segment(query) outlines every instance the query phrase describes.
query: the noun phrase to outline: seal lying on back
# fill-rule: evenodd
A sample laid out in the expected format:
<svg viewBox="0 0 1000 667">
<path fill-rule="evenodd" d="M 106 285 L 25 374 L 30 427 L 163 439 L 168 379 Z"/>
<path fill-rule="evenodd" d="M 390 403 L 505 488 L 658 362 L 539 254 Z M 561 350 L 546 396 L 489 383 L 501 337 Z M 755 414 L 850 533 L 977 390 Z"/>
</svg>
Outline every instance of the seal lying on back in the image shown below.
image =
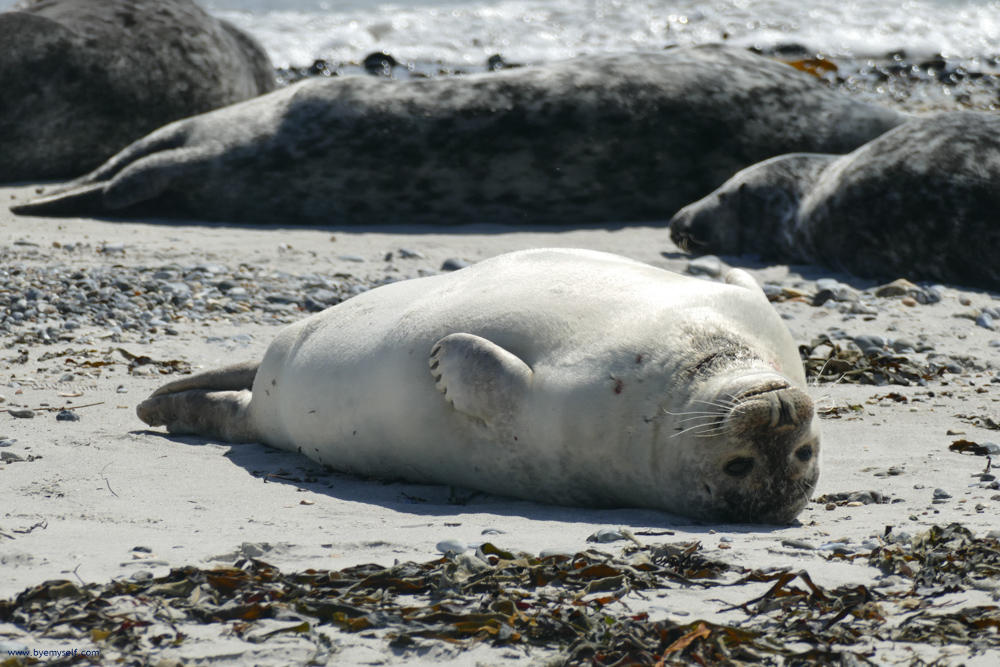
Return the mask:
<svg viewBox="0 0 1000 667">
<path fill-rule="evenodd" d="M 274 70 L 264 50 L 235 27 L 206 15 L 192 0 L 159 0 L 155 2 L 136 2 L 132 0 L 36 0 L 19 4 L 17 10 L 0 14 L 0 182 L 77 176 L 86 173 L 135 140 L 172 121 L 250 98 L 275 89 Z"/>
<path fill-rule="evenodd" d="M 814 77 L 748 51 L 718 46 L 700 46 L 653 53 L 608 55 L 461 77 L 389 81 L 370 77 L 312 80 L 236 106 L 172 124 L 133 144 L 99 169 L 61 191 L 16 209 L 20 213 L 44 215 L 177 215 L 212 220 L 283 224 L 468 223 L 578 223 L 665 220 L 682 206 L 705 195 L 743 167 L 788 151 L 847 152 L 900 123 L 905 117 L 893 111 L 853 101 L 824 88 Z"/>
<path fill-rule="evenodd" d="M 166 385 L 138 406 L 138 416 L 147 424 L 234 442 L 257 441 L 303 454 L 340 470 L 372 476 L 448 484 L 556 504 L 587 506 L 656 508 L 711 521 L 789 522 L 803 509 L 818 479 L 819 434 L 797 347 L 755 280 L 741 270 L 730 271 L 725 285 L 683 276 L 610 254 L 579 250 L 529 250 L 496 257 L 455 273 L 391 284 L 361 295 L 286 328 L 270 345 L 262 362 L 214 370 Z"/>
<path fill-rule="evenodd" d="M 671 220 L 671 236 L 676 244 L 690 251 L 724 254 L 761 253 L 766 260 L 795 263 L 818 263 L 862 277 L 929 279 L 1000 291 L 1000 268 L 994 255 L 1000 240 L 1000 117 L 989 113 L 956 112 L 912 120 L 845 156 L 823 155 L 784 155 L 742 171 L 706 198 L 683 209 Z"/>
</svg>

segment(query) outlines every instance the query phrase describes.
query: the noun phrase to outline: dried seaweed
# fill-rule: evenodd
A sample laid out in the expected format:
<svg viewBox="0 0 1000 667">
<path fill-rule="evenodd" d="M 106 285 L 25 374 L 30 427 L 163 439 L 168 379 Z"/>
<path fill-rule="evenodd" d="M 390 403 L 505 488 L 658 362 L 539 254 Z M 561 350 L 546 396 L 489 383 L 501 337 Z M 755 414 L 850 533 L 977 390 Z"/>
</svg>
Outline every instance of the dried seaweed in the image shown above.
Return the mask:
<svg viewBox="0 0 1000 667">
<path fill-rule="evenodd" d="M 877 356 L 868 356 L 859 350 L 844 347 L 834 342 L 824 335 L 808 344 L 800 346 L 800 354 L 803 359 L 807 378 L 819 382 L 837 382 L 858 384 L 910 386 L 923 380 L 928 381 L 940 377 L 944 371 L 943 367 L 924 365 L 908 357 L 885 354 Z"/>
<path fill-rule="evenodd" d="M 982 587 L 981 579 L 997 579 L 1000 575 L 1000 543 L 995 537 L 976 538 L 970 531 L 959 524 L 952 524 L 944 528 L 934 526 L 927 532 L 905 541 L 890 543 L 872 551 L 870 558 L 872 564 L 888 573 L 901 575 L 913 581 L 914 591 L 924 597 Z"/>
<path fill-rule="evenodd" d="M 187 374 L 193 372 L 190 363 L 182 360 L 157 360 L 145 355 L 136 355 L 120 347 L 113 347 L 102 351 L 95 349 L 82 349 L 76 350 L 69 348 L 62 350 L 48 351 L 40 355 L 36 363 L 58 360 L 62 367 L 79 374 L 92 371 L 100 375 L 103 368 L 122 364 L 126 365 L 129 373 L 133 373 L 141 366 L 154 367 L 156 373 L 163 375 L 177 373 Z M 25 364 L 30 360 L 28 349 L 21 349 L 19 357 L 5 360 L 9 363 Z"/>
<path fill-rule="evenodd" d="M 160 374 L 169 374 L 177 372 L 182 373 L 191 373 L 191 367 L 188 362 L 181 360 L 155 360 L 145 355 L 136 355 L 129 352 L 123 348 L 114 348 L 128 361 L 128 368 L 130 373 L 135 371 L 139 366 L 150 365 L 154 366 Z"/>
<path fill-rule="evenodd" d="M 875 490 L 870 491 L 840 492 L 825 494 L 814 499 L 813 502 L 820 504 L 834 504 L 840 506 L 845 506 L 851 503 L 859 503 L 864 505 L 871 504 L 885 504 L 890 502 L 888 495 Z"/>
<path fill-rule="evenodd" d="M 995 421 L 990 417 L 986 415 L 968 415 L 960 414 L 955 416 L 959 419 L 965 421 L 973 425 L 990 430 L 1000 430 L 1000 424 Z"/>
<path fill-rule="evenodd" d="M 0 621 L 13 622 L 35 637 L 87 637 L 102 649 L 102 661 L 147 660 L 164 647 L 183 645 L 185 624 L 219 624 L 220 632 L 255 643 L 288 633 L 309 637 L 331 650 L 331 642 L 321 629 L 380 637 L 398 653 L 439 641 L 461 648 L 483 643 L 557 649 L 564 665 L 874 664 L 874 641 L 970 645 L 978 649 L 1000 647 L 1000 608 L 989 606 L 970 607 L 956 612 L 938 613 L 933 598 L 1000 579 L 1000 546 L 994 538 L 975 538 L 967 529 L 955 524 L 913 538 L 890 535 L 867 555 L 833 556 L 872 565 L 913 584 L 881 592 L 856 584 L 826 590 L 806 572 L 745 570 L 708 559 L 697 543 L 646 545 L 636 542 L 615 557 L 593 549 L 573 555 L 537 557 L 484 544 L 474 555 L 464 554 L 423 563 L 403 563 L 388 568 L 370 564 L 333 571 L 310 570 L 289 575 L 258 559 L 244 559 L 229 567 L 206 570 L 185 566 L 157 579 L 84 585 L 54 580 L 29 589 L 11 601 L 0 601 Z M 626 599 L 641 600 L 647 591 L 686 587 L 734 587 L 769 584 L 765 592 L 725 611 L 744 611 L 747 620 L 729 625 L 702 620 L 680 623 L 668 619 L 652 621 L 647 613 L 631 610 Z"/>
<path fill-rule="evenodd" d="M 844 415 L 848 415 L 854 418 L 861 418 L 864 414 L 864 409 L 862 405 L 854 404 L 855 405 L 835 406 L 822 406 L 816 408 L 816 412 L 819 417 L 823 419 L 839 419 Z"/>
<path fill-rule="evenodd" d="M 991 456 L 988 448 L 975 442 L 964 439 L 960 439 L 953 442 L 948 449 L 953 452 L 964 454 L 969 454 L 977 456 Z"/>
</svg>

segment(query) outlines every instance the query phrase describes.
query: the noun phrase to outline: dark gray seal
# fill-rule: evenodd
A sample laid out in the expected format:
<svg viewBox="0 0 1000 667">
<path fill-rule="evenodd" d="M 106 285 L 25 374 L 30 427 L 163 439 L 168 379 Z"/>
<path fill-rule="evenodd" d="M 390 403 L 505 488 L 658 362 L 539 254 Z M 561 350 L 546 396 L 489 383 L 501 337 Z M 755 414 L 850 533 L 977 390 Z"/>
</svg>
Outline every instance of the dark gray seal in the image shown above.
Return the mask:
<svg viewBox="0 0 1000 667">
<path fill-rule="evenodd" d="M 910 121 L 845 156 L 821 155 L 790 155 L 771 159 L 741 172 L 704 199 L 681 210 L 670 223 L 673 242 L 689 251 L 722 254 L 758 253 L 768 261 L 821 264 L 861 277 L 926 279 L 1000 291 L 1000 266 L 995 255 L 1000 243 L 1000 116 L 988 113 L 954 112 Z"/>
<path fill-rule="evenodd" d="M 79 176 L 93 169 L 133 141 L 170 122 L 237 102 L 275 89 L 274 70 L 266 53 L 254 40 L 231 25 L 209 16 L 190 0 L 131 1 L 127 0 L 37 0 L 20 4 L 16 11 L 0 13 L 0 178 L 0 182 Z"/>
<path fill-rule="evenodd" d="M 846 152 L 901 123 L 905 115 L 851 100 L 824 88 L 815 78 L 784 64 L 739 49 L 703 45 L 655 53 L 606 55 L 463 77 L 394 81 L 366 77 L 312 80 L 236 106 L 172 124 L 133 144 L 99 169 L 57 193 L 16 209 L 20 213 L 47 215 L 136 215 L 136 204 L 157 216 L 184 215 L 209 220 L 288 224 L 455 223 L 572 223 L 665 220 L 682 206 L 710 192 L 739 169 L 771 156 L 792 151 Z"/>
</svg>

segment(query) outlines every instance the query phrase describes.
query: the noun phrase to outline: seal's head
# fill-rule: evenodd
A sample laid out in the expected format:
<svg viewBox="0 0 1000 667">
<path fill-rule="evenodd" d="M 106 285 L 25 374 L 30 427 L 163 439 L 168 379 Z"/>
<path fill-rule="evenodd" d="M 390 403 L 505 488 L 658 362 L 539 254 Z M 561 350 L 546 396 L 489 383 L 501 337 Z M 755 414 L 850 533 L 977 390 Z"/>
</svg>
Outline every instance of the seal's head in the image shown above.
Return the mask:
<svg viewBox="0 0 1000 667">
<path fill-rule="evenodd" d="M 694 488 L 687 499 L 685 514 L 712 521 L 781 524 L 791 522 L 808 503 L 819 477 L 820 438 L 812 401 L 805 391 L 777 372 L 735 374 L 725 379 L 712 394 L 693 397 L 687 421 L 678 420 L 675 429 L 702 440 L 697 456 L 686 463 L 694 469 L 688 479 L 698 479 L 698 488 Z"/>
<path fill-rule="evenodd" d="M 759 253 L 766 257 L 779 251 L 796 253 L 796 235 L 800 202 L 808 193 L 820 176 L 837 157 L 825 155 L 793 154 L 774 158 L 742 170 L 708 196 L 683 208 L 675 214 L 670 223 L 672 241 L 680 248 L 696 254 L 707 253 L 739 255 L 747 253 Z"/>
</svg>

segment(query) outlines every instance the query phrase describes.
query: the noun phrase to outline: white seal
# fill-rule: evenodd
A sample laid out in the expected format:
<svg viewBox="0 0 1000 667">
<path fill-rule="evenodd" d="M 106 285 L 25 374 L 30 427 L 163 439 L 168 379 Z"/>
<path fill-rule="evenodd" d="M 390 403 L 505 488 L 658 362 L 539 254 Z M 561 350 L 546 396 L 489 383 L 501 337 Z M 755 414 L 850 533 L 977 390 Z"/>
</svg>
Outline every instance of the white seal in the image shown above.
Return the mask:
<svg viewBox="0 0 1000 667">
<path fill-rule="evenodd" d="M 684 276 L 603 252 L 555 249 L 506 254 L 449 274 L 395 283 L 372 290 L 284 329 L 270 345 L 262 361 L 213 371 L 167 384 L 138 406 L 138 415 L 146 424 L 237 442 L 257 441 L 302 454 L 340 470 L 370 476 L 447 484 L 562 505 L 656 508 L 704 520 L 775 523 L 791 521 L 806 504 L 819 476 L 819 432 L 796 344 L 754 280 L 741 270 L 730 271 L 726 285 Z"/>
</svg>

